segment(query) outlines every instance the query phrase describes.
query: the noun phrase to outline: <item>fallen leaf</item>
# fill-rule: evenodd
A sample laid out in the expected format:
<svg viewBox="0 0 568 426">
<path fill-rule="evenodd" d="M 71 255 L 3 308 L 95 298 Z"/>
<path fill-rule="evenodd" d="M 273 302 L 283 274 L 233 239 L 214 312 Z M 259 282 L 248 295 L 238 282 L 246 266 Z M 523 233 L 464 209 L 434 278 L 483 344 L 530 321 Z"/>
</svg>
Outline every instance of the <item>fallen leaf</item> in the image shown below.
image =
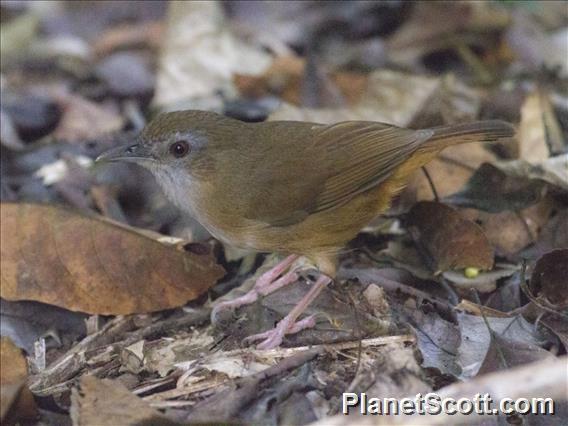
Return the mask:
<svg viewBox="0 0 568 426">
<path fill-rule="evenodd" d="M 10 339 L 6 337 L 2 337 L 0 341 L 0 362 L 2 366 L 0 370 L 0 419 L 3 424 L 10 424 L 14 423 L 18 420 L 31 420 L 37 416 L 37 411 L 33 397 L 26 384 L 28 374 L 26 361 L 20 349 L 15 346 Z"/>
<path fill-rule="evenodd" d="M 485 272 L 480 272 L 478 276 L 471 278 L 466 277 L 462 271 L 445 271 L 442 275 L 456 286 L 456 288 L 468 291 L 473 288 L 483 293 L 487 293 L 495 290 L 497 285 L 497 280 L 510 276 L 520 269 L 518 266 L 505 264 L 496 264 L 493 270 Z"/>
<path fill-rule="evenodd" d="M 532 164 L 524 160 L 502 161 L 494 163 L 495 166 L 504 171 L 512 177 L 516 177 L 534 179 L 539 179 L 564 190 L 568 190 L 568 154 L 564 154 L 549 158 L 539 163 Z"/>
<path fill-rule="evenodd" d="M 457 361 L 462 367 L 461 379 L 466 379 L 477 375 L 483 363 L 486 358 L 491 345 L 491 336 L 484 319 L 480 316 L 458 313 L 458 320 L 461 333 L 461 343 L 458 350 Z M 506 318 L 486 317 L 492 330 L 502 338 L 510 341 L 514 341 L 524 345 L 537 346 L 543 342 L 543 336 L 537 331 L 533 325 L 526 321 L 523 317 L 518 316 L 511 318 Z"/>
<path fill-rule="evenodd" d="M 546 127 L 543 117 L 542 94 L 538 89 L 527 96 L 521 110 L 521 119 L 518 137 L 519 145 L 519 158 L 527 161 L 533 164 L 546 160 L 550 155 L 550 151 L 547 144 Z"/>
<path fill-rule="evenodd" d="M 80 382 L 80 387 L 72 389 L 70 414 L 74 426 L 101 425 L 117 425 L 132 426 L 144 424 L 174 425 L 179 424 L 165 417 L 158 411 L 150 407 L 150 405 L 129 391 L 123 384 L 116 380 L 101 379 L 91 376 L 84 376 Z"/>
<path fill-rule="evenodd" d="M 95 216 L 84 216 L 63 208 L 46 205 L 3 203 L 1 210 L 1 239 L 2 297 L 9 300 L 33 300 L 55 305 L 71 310 L 94 314 L 115 315 L 156 311 L 180 306 L 202 294 L 223 275 L 223 271 L 210 253 L 201 255 L 181 250 L 142 235 L 134 229 Z"/>
<path fill-rule="evenodd" d="M 429 312 L 425 314 L 419 310 L 414 309 L 411 315 L 415 324 L 413 324 L 417 339 L 417 345 L 422 355 L 421 367 L 426 368 L 436 368 L 443 374 L 459 377 L 461 370 L 460 366 L 456 362 L 456 355 L 458 347 L 460 343 L 460 331 L 457 325 L 444 319 L 435 312 Z"/>
<path fill-rule="evenodd" d="M 157 21 L 143 22 L 135 24 L 124 24 L 110 29 L 105 32 L 93 42 L 92 47 L 94 54 L 100 57 L 107 55 L 112 52 L 121 49 L 131 48 L 141 46 L 148 46 L 155 49 L 159 47 L 163 32 L 163 26 L 161 22 Z"/>
<path fill-rule="evenodd" d="M 437 273 L 453 269 L 460 269 L 471 267 L 489 271 L 493 266 L 493 260 L 494 256 L 493 249 L 482 230 L 477 224 L 461 217 L 457 211 L 450 207 L 440 203 L 423 201 L 416 204 L 408 214 L 406 220 L 407 228 L 418 246 L 430 265 L 431 269 Z"/>
<path fill-rule="evenodd" d="M 219 90 L 234 90 L 232 86 L 232 75 L 236 73 L 256 75 L 262 73 L 270 65 L 272 58 L 267 52 L 244 43 L 233 35 L 225 21 L 221 4 L 213 2 L 173 2 L 169 4 L 166 32 L 161 50 L 154 103 L 161 106 L 174 104 L 193 98 L 212 96 Z"/>
<path fill-rule="evenodd" d="M 270 115 L 269 120 L 286 120 L 307 121 L 328 124 L 350 120 L 363 120 L 384 122 L 402 126 L 408 126 L 430 98 L 440 88 L 440 80 L 436 78 L 417 76 L 386 70 L 380 70 L 369 74 L 363 95 L 357 104 L 349 108 L 322 109 L 306 108 L 300 108 L 290 104 L 284 103 Z"/>
<path fill-rule="evenodd" d="M 492 164 L 484 163 L 475 172 L 461 191 L 444 198 L 444 202 L 463 207 L 470 207 L 493 213 L 504 211 L 512 211 L 524 209 L 538 202 L 542 196 L 545 183 L 539 180 L 534 180 L 510 176 Z"/>
<path fill-rule="evenodd" d="M 297 56 L 276 57 L 271 65 L 263 74 L 258 76 L 238 74 L 233 75 L 234 84 L 241 95 L 250 98 L 258 98 L 269 95 L 276 95 L 286 102 L 298 106 L 302 105 L 302 85 L 307 61 Z M 329 79 L 333 82 L 349 105 L 355 105 L 364 93 L 367 86 L 367 75 L 362 73 L 348 72 L 335 72 L 329 74 Z"/>
<path fill-rule="evenodd" d="M 523 255 L 532 259 L 537 259 L 551 250 L 568 247 L 568 209 L 563 209 L 550 219 L 546 225 L 544 225 L 539 237 L 534 246 L 523 252 Z"/>
<path fill-rule="evenodd" d="M 530 285 L 531 292 L 534 296 L 544 298 L 549 306 L 554 306 L 559 312 L 568 308 L 568 248 L 551 251 L 543 255 L 537 262 L 531 276 Z"/>
<path fill-rule="evenodd" d="M 77 95 L 73 95 L 62 91 L 55 91 L 54 96 L 63 109 L 63 115 L 57 127 L 53 133 L 53 137 L 67 141 L 82 141 L 86 139 L 95 139 L 105 134 L 121 130 L 124 124 L 124 120 L 120 113 L 111 106 L 106 106 L 94 103 Z"/>
<path fill-rule="evenodd" d="M 487 150 L 483 144 L 477 143 L 450 146 L 425 166 L 432 180 L 432 182 L 439 197 L 446 197 L 460 190 L 469 180 L 477 167 L 484 162 L 492 161 L 496 158 L 494 154 Z M 401 195 L 401 209 L 406 210 L 417 202 L 425 200 L 432 200 L 435 198 L 430 184 L 423 171 L 418 169 L 410 178 L 407 186 Z"/>
<path fill-rule="evenodd" d="M 547 223 L 555 205 L 551 197 L 545 196 L 541 201 L 536 204 L 519 211 L 504 211 L 497 213 L 488 213 L 483 211 L 472 209 L 461 209 L 460 212 L 464 217 L 480 225 L 491 244 L 495 248 L 497 255 L 513 257 L 521 250 L 533 243 L 538 239 L 541 230 Z"/>
<path fill-rule="evenodd" d="M 477 374 L 480 375 L 501 370 L 506 370 L 512 367 L 540 360 L 549 359 L 555 359 L 555 356 L 551 353 L 534 344 L 523 341 L 518 341 L 502 337 L 498 334 L 491 336 L 491 342 L 486 355 Z"/>
</svg>

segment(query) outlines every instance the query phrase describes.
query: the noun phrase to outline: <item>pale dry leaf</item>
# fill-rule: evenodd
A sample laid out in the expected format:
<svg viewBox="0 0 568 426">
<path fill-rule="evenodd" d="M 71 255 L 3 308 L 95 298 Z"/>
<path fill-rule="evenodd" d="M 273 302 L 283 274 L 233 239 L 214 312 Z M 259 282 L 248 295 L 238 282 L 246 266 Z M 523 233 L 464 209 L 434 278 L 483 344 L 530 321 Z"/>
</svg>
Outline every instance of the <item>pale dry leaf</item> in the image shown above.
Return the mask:
<svg viewBox="0 0 568 426">
<path fill-rule="evenodd" d="M 458 320 L 461 333 L 461 343 L 458 349 L 457 361 L 462 367 L 462 379 L 471 378 L 477 374 L 486 356 L 491 344 L 490 333 L 486 325 L 483 317 L 479 316 L 458 313 Z M 528 344 L 538 346 L 541 342 L 541 337 L 535 330 L 534 326 L 520 316 L 518 317 L 506 318 L 486 317 L 492 330 L 503 338 Z"/>
<path fill-rule="evenodd" d="M 103 135 L 121 130 L 124 124 L 124 119 L 116 109 L 111 105 L 97 104 L 80 96 L 68 93 L 65 91 L 55 89 L 52 93 L 54 97 L 63 108 L 63 115 L 57 127 L 53 133 L 53 137 L 72 142 L 84 141 L 86 139 L 95 139 Z"/>
<path fill-rule="evenodd" d="M 107 379 L 100 379 L 93 376 L 84 376 L 80 382 L 80 387 L 72 389 L 70 414 L 74 426 L 101 425 L 129 425 L 133 426 L 143 424 L 172 425 L 176 423 L 168 420 L 158 411 L 150 407 L 148 403 L 133 394 L 119 381 Z"/>
<path fill-rule="evenodd" d="M 352 120 L 375 121 L 389 123 L 401 126 L 407 126 L 419 112 L 427 101 L 440 86 L 440 80 L 436 78 L 417 76 L 386 70 L 380 70 L 369 74 L 364 94 L 358 103 L 351 108 L 323 109 L 300 108 L 284 103 L 269 117 L 269 121 L 282 120 L 291 120 L 315 122 L 325 124 L 330 124 L 342 121 Z"/>
<path fill-rule="evenodd" d="M 223 15 L 222 4 L 215 2 L 182 2 L 176 1 L 169 4 L 166 33 L 160 58 L 154 104 L 161 106 L 171 105 L 190 99 L 210 96 L 220 90 L 233 91 L 232 78 L 234 73 L 257 75 L 265 71 L 272 59 L 270 55 L 260 49 L 246 44 L 234 36 L 230 31 Z"/>
<path fill-rule="evenodd" d="M 527 161 L 532 164 L 538 163 L 547 159 L 550 155 L 550 151 L 547 144 L 546 129 L 543 106 L 542 94 L 538 89 L 527 96 L 521 110 L 521 120 L 518 137 L 519 143 L 519 158 Z"/>
</svg>

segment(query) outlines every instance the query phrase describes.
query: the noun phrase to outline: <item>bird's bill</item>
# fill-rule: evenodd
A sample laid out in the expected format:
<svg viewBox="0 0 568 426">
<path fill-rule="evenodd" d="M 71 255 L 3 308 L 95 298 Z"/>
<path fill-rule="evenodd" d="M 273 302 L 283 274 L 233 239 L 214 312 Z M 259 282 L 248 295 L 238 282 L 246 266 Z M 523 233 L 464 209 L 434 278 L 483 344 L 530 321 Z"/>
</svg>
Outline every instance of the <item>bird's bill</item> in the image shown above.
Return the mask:
<svg viewBox="0 0 568 426">
<path fill-rule="evenodd" d="M 130 144 L 121 146 L 108 150 L 97 157 L 96 162 L 113 162 L 120 161 L 140 163 L 146 161 L 153 160 L 148 148 L 140 144 Z"/>
</svg>

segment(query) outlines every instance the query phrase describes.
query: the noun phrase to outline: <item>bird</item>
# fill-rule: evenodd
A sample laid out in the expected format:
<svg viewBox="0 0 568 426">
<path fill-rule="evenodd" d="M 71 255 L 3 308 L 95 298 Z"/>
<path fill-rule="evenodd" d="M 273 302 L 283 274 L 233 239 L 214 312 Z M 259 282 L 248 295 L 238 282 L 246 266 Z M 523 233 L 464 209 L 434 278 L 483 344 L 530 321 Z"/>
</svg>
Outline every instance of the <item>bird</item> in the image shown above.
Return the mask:
<svg viewBox="0 0 568 426">
<path fill-rule="evenodd" d="M 298 280 L 297 259 L 303 255 L 317 267 L 319 274 L 309 291 L 289 313 L 272 329 L 247 338 L 248 342 L 261 341 L 256 348 L 267 349 L 279 346 L 285 336 L 315 325 L 313 316 L 298 320 L 306 308 L 336 276 L 338 253 L 362 228 L 390 207 L 392 199 L 402 190 L 413 172 L 425 165 L 446 147 L 467 142 L 492 142 L 515 135 L 513 126 L 501 120 L 489 120 L 415 130 L 374 121 L 346 121 L 330 124 L 295 121 L 271 121 L 248 123 L 209 111 L 185 110 L 160 114 L 147 125 L 132 143 L 114 148 L 100 155 L 97 161 L 123 161 L 135 163 L 149 170 L 170 200 L 184 212 L 193 216 L 216 238 L 229 245 L 259 252 L 276 252 L 286 257 L 274 267 L 259 277 L 251 291 L 237 299 L 216 304 L 212 316 L 223 310 L 242 306 Z"/>
</svg>

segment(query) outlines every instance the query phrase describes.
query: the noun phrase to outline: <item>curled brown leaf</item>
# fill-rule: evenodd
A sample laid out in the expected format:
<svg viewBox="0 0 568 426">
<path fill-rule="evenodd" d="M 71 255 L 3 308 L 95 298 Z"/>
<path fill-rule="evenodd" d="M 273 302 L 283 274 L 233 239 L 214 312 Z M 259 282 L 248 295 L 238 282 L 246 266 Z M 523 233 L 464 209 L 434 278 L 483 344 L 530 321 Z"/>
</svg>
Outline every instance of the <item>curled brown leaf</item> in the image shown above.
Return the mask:
<svg viewBox="0 0 568 426">
<path fill-rule="evenodd" d="M 174 246 L 167 245 L 139 233 L 134 229 L 94 216 L 85 216 L 69 210 L 47 205 L 3 203 L 1 210 L 1 268 L 2 280 L 1 297 L 10 300 L 32 300 L 59 306 L 71 310 L 94 314 L 113 315 L 156 311 L 176 307 L 198 297 L 223 276 L 224 272 L 210 253 L 202 254 L 184 251 Z"/>
</svg>

